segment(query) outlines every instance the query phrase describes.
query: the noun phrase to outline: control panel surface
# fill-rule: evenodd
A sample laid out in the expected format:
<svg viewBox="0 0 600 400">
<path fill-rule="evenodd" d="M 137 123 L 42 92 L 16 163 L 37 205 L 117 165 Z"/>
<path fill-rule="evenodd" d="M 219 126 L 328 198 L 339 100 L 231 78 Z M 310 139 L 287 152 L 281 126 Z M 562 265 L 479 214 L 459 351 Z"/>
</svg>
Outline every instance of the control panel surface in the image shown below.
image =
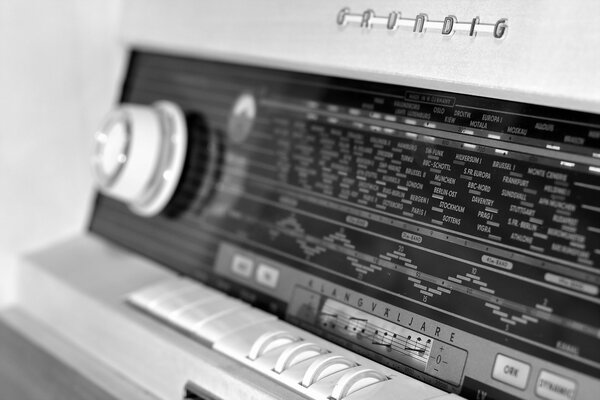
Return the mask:
<svg viewBox="0 0 600 400">
<path fill-rule="evenodd" d="M 552 400 L 592 398 L 600 382 L 600 205 L 600 115 L 460 94 L 136 51 L 132 53 L 121 102 L 144 105 L 167 101 L 183 109 L 187 123 L 187 152 L 179 183 L 162 213 L 148 217 L 133 211 L 121 201 L 99 194 L 90 226 L 91 231 L 182 273 L 239 298 L 329 341 L 443 390 L 473 399 L 536 398 Z"/>
</svg>

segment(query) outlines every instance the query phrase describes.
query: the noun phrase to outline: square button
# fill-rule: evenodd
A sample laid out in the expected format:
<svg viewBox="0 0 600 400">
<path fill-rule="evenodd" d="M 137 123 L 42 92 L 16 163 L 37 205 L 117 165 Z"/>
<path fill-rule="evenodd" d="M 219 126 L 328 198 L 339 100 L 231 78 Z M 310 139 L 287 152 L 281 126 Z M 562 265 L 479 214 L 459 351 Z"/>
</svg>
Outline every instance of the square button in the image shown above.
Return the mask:
<svg viewBox="0 0 600 400">
<path fill-rule="evenodd" d="M 530 365 L 525 363 L 500 354 L 499 353 L 496 357 L 495 363 L 493 368 L 492 377 L 499 381 L 520 389 L 525 389 L 531 368 Z"/>
<path fill-rule="evenodd" d="M 545 370 L 542 370 L 539 375 L 536 385 L 535 392 L 537 396 L 549 400 L 571 400 L 575 399 L 576 391 L 576 383 L 572 380 Z"/>
<path fill-rule="evenodd" d="M 254 261 L 250 258 L 237 254 L 233 257 L 231 265 L 231 269 L 235 274 L 249 279 L 252 275 L 254 267 Z"/>
<path fill-rule="evenodd" d="M 272 288 L 276 288 L 278 283 L 279 275 L 279 270 L 272 266 L 264 264 L 260 264 L 257 269 L 256 274 L 256 281 L 260 284 Z"/>
</svg>

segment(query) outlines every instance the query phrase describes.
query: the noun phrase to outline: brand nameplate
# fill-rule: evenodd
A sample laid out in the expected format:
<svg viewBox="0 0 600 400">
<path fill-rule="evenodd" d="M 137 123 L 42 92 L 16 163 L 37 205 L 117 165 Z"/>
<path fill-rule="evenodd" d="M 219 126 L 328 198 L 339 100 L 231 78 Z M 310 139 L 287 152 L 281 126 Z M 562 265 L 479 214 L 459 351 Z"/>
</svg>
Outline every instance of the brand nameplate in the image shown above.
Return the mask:
<svg viewBox="0 0 600 400">
<path fill-rule="evenodd" d="M 352 13 L 349 8 L 344 8 L 338 12 L 336 21 L 339 26 L 354 25 L 367 29 L 379 27 L 392 31 L 401 29 L 405 30 L 409 30 L 416 34 L 421 35 L 431 32 L 437 32 L 446 37 L 450 37 L 457 33 L 464 34 L 469 37 L 476 37 L 478 34 L 489 35 L 497 39 L 502 39 L 506 37 L 508 29 L 508 18 L 499 18 L 495 23 L 485 23 L 481 22 L 478 16 L 466 21 L 459 21 L 457 17 L 453 15 L 448 15 L 442 20 L 430 20 L 427 14 L 423 13 L 419 13 L 415 17 L 409 18 L 403 17 L 401 12 L 393 11 L 386 16 L 377 16 L 373 10 L 369 9 L 361 13 Z"/>
</svg>

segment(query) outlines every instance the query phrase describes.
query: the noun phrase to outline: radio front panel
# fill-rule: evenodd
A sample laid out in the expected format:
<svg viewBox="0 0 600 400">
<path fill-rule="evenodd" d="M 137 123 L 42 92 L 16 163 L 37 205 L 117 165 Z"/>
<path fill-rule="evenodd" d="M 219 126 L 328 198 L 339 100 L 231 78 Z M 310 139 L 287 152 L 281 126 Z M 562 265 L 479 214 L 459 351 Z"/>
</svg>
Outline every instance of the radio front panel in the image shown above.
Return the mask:
<svg viewBox="0 0 600 400">
<path fill-rule="evenodd" d="M 120 101 L 144 106 L 166 100 L 182 108 L 188 125 L 188 150 L 179 185 L 163 212 L 149 218 L 136 214 L 122 202 L 98 194 L 90 230 L 175 270 L 239 298 L 338 345 L 442 389 L 471 398 L 534 398 L 561 399 L 592 398 L 600 375 L 600 205 L 600 115 L 461 94 L 134 51 Z"/>
</svg>

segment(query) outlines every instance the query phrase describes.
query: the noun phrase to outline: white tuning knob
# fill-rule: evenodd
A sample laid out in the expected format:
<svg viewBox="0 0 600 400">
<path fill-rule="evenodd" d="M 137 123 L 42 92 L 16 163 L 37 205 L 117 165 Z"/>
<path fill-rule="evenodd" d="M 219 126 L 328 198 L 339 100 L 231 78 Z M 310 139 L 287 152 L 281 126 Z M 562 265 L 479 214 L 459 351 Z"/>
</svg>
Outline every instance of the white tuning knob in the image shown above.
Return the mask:
<svg viewBox="0 0 600 400">
<path fill-rule="evenodd" d="M 95 135 L 92 159 L 92 168 L 95 179 L 102 193 L 126 203 L 134 213 L 144 216 L 154 216 L 161 212 L 168 203 L 174 193 L 182 173 L 187 149 L 187 128 L 184 114 L 178 106 L 170 102 L 162 101 L 149 106 L 124 104 L 109 114 L 103 125 Z"/>
</svg>

